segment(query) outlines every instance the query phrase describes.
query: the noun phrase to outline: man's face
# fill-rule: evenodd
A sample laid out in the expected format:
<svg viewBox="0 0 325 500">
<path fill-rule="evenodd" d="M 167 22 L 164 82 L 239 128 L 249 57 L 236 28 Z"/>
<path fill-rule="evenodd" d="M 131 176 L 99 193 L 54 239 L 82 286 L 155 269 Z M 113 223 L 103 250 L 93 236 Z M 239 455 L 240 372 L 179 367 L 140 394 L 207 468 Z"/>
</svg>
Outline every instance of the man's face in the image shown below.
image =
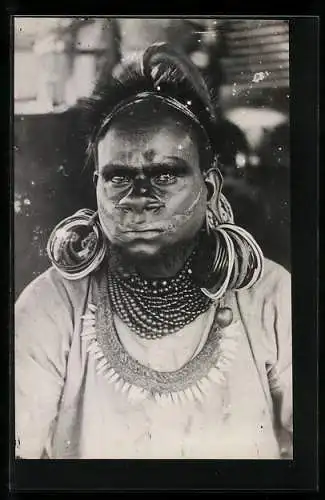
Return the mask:
<svg viewBox="0 0 325 500">
<path fill-rule="evenodd" d="M 194 135 L 187 131 L 186 125 L 171 119 L 149 115 L 148 120 L 142 119 L 131 126 L 125 121 L 121 120 L 107 132 L 98 144 L 98 178 L 96 191 L 99 217 L 104 232 L 112 245 L 120 247 L 131 256 L 150 257 L 158 255 L 168 247 L 192 241 L 204 222 L 207 197 L 207 191 L 200 168 L 198 149 Z"/>
</svg>

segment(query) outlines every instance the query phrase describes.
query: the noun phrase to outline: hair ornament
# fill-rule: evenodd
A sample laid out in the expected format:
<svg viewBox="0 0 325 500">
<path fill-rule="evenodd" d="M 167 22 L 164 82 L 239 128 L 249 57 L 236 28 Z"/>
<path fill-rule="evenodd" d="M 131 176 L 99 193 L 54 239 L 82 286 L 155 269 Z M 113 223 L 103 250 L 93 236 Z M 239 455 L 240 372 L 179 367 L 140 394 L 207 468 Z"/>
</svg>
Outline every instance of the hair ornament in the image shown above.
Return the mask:
<svg viewBox="0 0 325 500">
<path fill-rule="evenodd" d="M 82 106 L 85 112 L 85 126 L 89 135 L 88 163 L 93 162 L 96 146 L 112 120 L 120 111 L 144 98 L 161 98 L 157 102 L 164 103 L 171 106 L 191 119 L 203 133 L 203 142 L 208 144 L 209 149 L 214 149 L 215 127 L 219 118 L 219 111 L 211 97 L 212 92 L 198 67 L 182 52 L 169 43 L 164 42 L 154 44 L 138 55 L 136 60 L 126 59 L 114 68 L 112 79 L 104 79 L 97 85 L 93 94 L 89 99 L 85 99 Z"/>
<path fill-rule="evenodd" d="M 165 42 L 154 44 L 146 49 L 143 55 L 142 62 L 144 75 L 154 81 L 154 87 L 161 86 L 164 82 L 168 83 L 174 73 L 176 82 L 179 80 L 186 81 L 194 94 L 198 96 L 201 100 L 205 109 L 209 113 L 211 122 L 216 120 L 216 111 L 211 99 L 209 89 L 206 82 L 197 66 L 184 54 Z"/>
</svg>

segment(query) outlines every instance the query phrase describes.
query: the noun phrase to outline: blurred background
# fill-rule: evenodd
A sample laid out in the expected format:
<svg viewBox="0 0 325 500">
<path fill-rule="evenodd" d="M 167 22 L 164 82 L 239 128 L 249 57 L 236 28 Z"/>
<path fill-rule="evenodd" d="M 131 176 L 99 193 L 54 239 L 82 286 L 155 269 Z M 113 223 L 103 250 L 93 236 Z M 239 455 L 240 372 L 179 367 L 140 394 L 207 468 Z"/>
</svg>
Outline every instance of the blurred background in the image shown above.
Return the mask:
<svg viewBox="0 0 325 500">
<path fill-rule="evenodd" d="M 219 165 L 224 177 L 224 191 L 233 206 L 237 223 L 250 231 L 261 245 L 265 255 L 290 270 L 290 178 L 289 107 L 290 94 L 289 79 L 289 24 L 285 20 L 162 18 L 116 18 L 16 17 L 14 21 L 14 56 L 13 60 L 14 80 L 14 177 L 15 295 L 17 296 L 26 285 L 49 266 L 46 250 L 47 239 L 55 224 L 82 207 L 95 208 L 95 198 L 90 172 L 84 169 L 86 139 L 83 134 L 79 105 L 109 78 L 116 64 L 131 54 L 159 41 L 168 41 L 186 51 L 214 88 L 225 119 L 219 131 Z"/>
</svg>

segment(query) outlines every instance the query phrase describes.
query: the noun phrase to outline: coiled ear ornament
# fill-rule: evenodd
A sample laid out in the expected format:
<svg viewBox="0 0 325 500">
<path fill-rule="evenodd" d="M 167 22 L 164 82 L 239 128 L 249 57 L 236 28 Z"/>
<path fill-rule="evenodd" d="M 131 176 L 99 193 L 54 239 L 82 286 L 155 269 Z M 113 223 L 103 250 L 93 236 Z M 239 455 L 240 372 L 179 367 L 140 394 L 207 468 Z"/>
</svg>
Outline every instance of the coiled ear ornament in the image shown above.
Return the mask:
<svg viewBox="0 0 325 500">
<path fill-rule="evenodd" d="M 222 176 L 219 170 L 215 166 L 206 173 L 206 182 L 211 184 L 213 189 L 212 195 L 209 200 L 206 212 L 206 231 L 209 236 L 215 239 L 215 253 L 212 267 L 208 274 L 207 285 L 201 289 L 203 293 L 213 300 L 220 300 L 228 290 L 241 290 L 249 288 L 255 284 L 262 275 L 264 266 L 264 257 L 261 249 L 251 234 L 243 228 L 236 225 L 231 207 L 226 197 L 221 193 L 222 183 Z"/>
<path fill-rule="evenodd" d="M 62 276 L 69 280 L 77 280 L 86 276 L 96 269 L 102 263 L 107 251 L 107 245 L 98 220 L 98 213 L 89 209 L 82 209 L 61 221 L 53 230 L 49 238 L 47 245 L 47 254 L 52 264 Z"/>
</svg>

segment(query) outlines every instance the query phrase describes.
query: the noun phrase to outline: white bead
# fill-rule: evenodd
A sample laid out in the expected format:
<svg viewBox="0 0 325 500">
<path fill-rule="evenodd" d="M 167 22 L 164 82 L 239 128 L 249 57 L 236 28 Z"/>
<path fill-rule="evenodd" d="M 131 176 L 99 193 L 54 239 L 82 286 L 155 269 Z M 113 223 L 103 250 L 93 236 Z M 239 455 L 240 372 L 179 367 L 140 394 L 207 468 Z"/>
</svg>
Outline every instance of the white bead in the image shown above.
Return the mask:
<svg viewBox="0 0 325 500">
<path fill-rule="evenodd" d="M 130 385 L 128 382 L 125 382 L 121 389 L 121 392 L 124 393 L 129 389 Z"/>
<path fill-rule="evenodd" d="M 101 368 L 105 367 L 108 363 L 106 359 L 104 358 L 100 360 L 97 365 L 97 369 L 98 371 L 102 369 Z"/>
<path fill-rule="evenodd" d="M 128 395 L 130 400 L 136 402 L 145 399 L 148 393 L 142 389 L 132 385 L 130 388 Z"/>
<path fill-rule="evenodd" d="M 98 348 L 94 353 L 94 355 L 93 353 L 95 359 L 97 360 L 101 360 L 104 356 L 103 352 Z"/>
<path fill-rule="evenodd" d="M 89 353 L 93 353 L 98 352 L 98 349 L 97 342 L 94 342 L 92 343 L 88 346 L 87 351 Z"/>
<path fill-rule="evenodd" d="M 110 378 L 110 381 L 113 382 L 114 382 L 119 379 L 119 375 L 115 372 Z"/>
<path fill-rule="evenodd" d="M 85 315 L 81 316 L 81 319 L 86 320 L 94 320 L 94 315 L 91 313 L 86 313 Z"/>
<path fill-rule="evenodd" d="M 209 390 L 211 386 L 211 381 L 210 383 L 207 377 L 204 377 L 204 378 L 197 382 L 199 386 L 202 390 L 204 392 L 208 391 Z"/>
<path fill-rule="evenodd" d="M 95 304 L 89 303 L 88 302 L 88 307 L 90 311 L 95 312 L 97 310 L 97 306 L 93 305 Z"/>
<path fill-rule="evenodd" d="M 217 367 L 220 369 L 225 370 L 227 369 L 231 366 L 232 362 L 224 357 L 221 357 L 216 364 L 216 368 Z"/>
<path fill-rule="evenodd" d="M 192 402 L 193 400 L 194 402 L 194 396 L 191 390 L 189 389 L 191 388 L 186 388 L 188 389 L 184 389 L 186 390 L 184 391 L 188 400 Z"/>
<path fill-rule="evenodd" d="M 209 373 L 208 376 L 209 378 L 215 382 L 220 383 L 224 381 L 225 379 L 224 375 L 216 368 L 212 368 Z"/>
<path fill-rule="evenodd" d="M 112 368 L 108 370 L 104 375 L 105 378 L 108 379 L 109 379 L 116 373 L 114 369 L 112 369 Z"/>
<path fill-rule="evenodd" d="M 160 397 L 160 401 L 158 402 L 162 405 L 160 406 L 166 407 L 169 403 L 169 402 L 168 398 L 166 394 L 162 394 Z"/>
<path fill-rule="evenodd" d="M 81 332 L 81 336 L 84 337 L 96 337 L 96 329 L 93 327 L 87 327 Z"/>
<path fill-rule="evenodd" d="M 171 397 L 173 401 L 173 402 L 178 403 L 179 401 L 179 393 L 175 392 L 173 392 L 171 393 Z"/>
<path fill-rule="evenodd" d="M 202 394 L 200 390 L 194 385 L 195 386 L 191 386 L 193 387 L 191 388 L 194 395 L 198 400 L 202 402 L 204 399 Z"/>
<path fill-rule="evenodd" d="M 181 401 L 181 402 L 185 404 L 187 402 L 187 398 L 184 391 L 180 391 L 178 392 L 179 398 Z"/>
<path fill-rule="evenodd" d="M 160 402 L 161 397 L 159 393 L 155 393 L 154 396 L 155 401 L 159 404 Z"/>
<path fill-rule="evenodd" d="M 124 382 L 120 377 L 114 384 L 114 389 L 118 392 L 120 391 L 124 383 Z"/>
</svg>

